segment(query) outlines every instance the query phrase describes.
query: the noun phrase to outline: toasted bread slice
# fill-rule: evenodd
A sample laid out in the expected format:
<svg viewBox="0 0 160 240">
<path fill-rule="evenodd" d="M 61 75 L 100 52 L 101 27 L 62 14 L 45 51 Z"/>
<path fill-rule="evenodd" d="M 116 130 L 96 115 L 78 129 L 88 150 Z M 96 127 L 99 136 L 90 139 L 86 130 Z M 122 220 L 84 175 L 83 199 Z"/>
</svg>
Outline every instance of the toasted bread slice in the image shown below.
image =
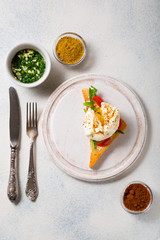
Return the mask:
<svg viewBox="0 0 160 240">
<path fill-rule="evenodd" d="M 115 132 L 111 137 L 110 143 L 103 147 L 97 147 L 96 149 L 92 149 L 91 142 L 90 140 L 90 143 L 91 151 L 90 158 L 90 162 L 89 167 L 92 168 L 96 163 L 100 157 L 108 148 L 117 137 L 119 136 L 120 132 Z M 89 90 L 87 88 L 83 88 L 85 89 L 82 89 L 82 91 L 85 102 L 88 101 L 89 101 Z M 127 125 L 124 120 L 120 119 L 122 120 L 122 124 L 120 129 L 118 130 L 124 131 L 126 129 Z"/>
</svg>

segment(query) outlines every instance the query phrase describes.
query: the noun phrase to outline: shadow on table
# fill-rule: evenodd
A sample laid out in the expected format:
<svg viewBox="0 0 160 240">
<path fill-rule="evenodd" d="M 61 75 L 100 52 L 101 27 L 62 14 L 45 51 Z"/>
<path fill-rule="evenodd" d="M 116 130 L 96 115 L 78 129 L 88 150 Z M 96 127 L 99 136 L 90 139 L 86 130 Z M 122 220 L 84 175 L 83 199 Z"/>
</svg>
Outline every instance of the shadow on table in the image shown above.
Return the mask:
<svg viewBox="0 0 160 240">
<path fill-rule="evenodd" d="M 84 58 L 83 62 L 78 65 L 73 67 L 64 65 L 60 63 L 56 62 L 51 59 L 51 70 L 49 75 L 46 81 L 40 85 L 41 86 L 36 87 L 36 91 L 42 96 L 47 96 L 49 97 L 54 90 L 61 84 L 65 81 L 67 80 L 65 72 L 69 72 L 69 71 L 73 73 L 73 77 L 78 74 L 83 74 L 88 70 L 91 68 L 95 61 L 90 53 L 89 49 L 88 51 L 87 49 L 87 54 L 85 60 Z M 34 91 L 34 87 L 33 90 L 31 91 Z"/>
<path fill-rule="evenodd" d="M 62 71 L 60 71 L 60 68 L 56 67 L 56 65 L 54 66 L 53 62 L 52 65 L 50 73 L 46 81 L 42 84 L 36 88 L 36 90 L 39 94 L 41 96 L 47 96 L 49 97 L 54 90 L 64 81 L 64 75 Z"/>
</svg>

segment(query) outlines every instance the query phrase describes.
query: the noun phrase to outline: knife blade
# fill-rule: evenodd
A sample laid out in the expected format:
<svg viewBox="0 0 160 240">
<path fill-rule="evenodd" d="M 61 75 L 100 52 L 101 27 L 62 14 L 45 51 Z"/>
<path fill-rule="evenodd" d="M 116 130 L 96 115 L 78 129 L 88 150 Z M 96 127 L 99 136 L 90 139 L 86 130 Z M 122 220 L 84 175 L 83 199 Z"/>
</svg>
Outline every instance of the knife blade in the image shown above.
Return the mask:
<svg viewBox="0 0 160 240">
<path fill-rule="evenodd" d="M 12 87 L 9 88 L 10 108 L 10 118 L 9 122 L 10 130 L 10 142 L 11 152 L 10 171 L 9 180 L 7 193 L 10 201 L 13 202 L 17 201 L 19 196 L 19 189 L 17 169 L 17 151 L 19 146 L 20 128 L 20 110 L 18 96 L 16 90 Z"/>
</svg>

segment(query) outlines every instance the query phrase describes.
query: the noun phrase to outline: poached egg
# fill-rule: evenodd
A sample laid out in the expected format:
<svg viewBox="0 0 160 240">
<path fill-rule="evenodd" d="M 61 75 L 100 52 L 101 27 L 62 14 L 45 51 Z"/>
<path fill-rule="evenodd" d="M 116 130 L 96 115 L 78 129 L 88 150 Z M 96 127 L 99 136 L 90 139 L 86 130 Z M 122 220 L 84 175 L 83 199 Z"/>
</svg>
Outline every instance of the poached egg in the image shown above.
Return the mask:
<svg viewBox="0 0 160 240">
<path fill-rule="evenodd" d="M 120 116 L 119 109 L 116 107 L 111 105 L 111 104 L 105 102 L 101 102 L 101 107 L 97 108 L 96 111 L 95 111 L 89 107 L 86 113 L 84 118 L 83 125 L 85 133 L 86 136 L 91 139 L 97 141 L 101 141 L 106 139 L 112 136 L 117 130 L 119 126 Z"/>
</svg>

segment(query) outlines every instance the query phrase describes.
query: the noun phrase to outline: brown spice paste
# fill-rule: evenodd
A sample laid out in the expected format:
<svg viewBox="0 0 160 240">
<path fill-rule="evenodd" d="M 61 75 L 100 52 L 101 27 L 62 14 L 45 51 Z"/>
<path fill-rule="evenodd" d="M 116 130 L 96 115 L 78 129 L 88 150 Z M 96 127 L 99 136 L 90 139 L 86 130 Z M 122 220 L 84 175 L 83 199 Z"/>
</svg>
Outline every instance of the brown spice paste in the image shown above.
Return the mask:
<svg viewBox="0 0 160 240">
<path fill-rule="evenodd" d="M 136 211 L 142 211 L 147 208 L 151 200 L 151 197 L 149 192 L 147 188 L 141 184 L 132 184 L 128 186 L 124 193 L 123 200 L 125 207 L 129 209 L 129 210 Z"/>
</svg>

